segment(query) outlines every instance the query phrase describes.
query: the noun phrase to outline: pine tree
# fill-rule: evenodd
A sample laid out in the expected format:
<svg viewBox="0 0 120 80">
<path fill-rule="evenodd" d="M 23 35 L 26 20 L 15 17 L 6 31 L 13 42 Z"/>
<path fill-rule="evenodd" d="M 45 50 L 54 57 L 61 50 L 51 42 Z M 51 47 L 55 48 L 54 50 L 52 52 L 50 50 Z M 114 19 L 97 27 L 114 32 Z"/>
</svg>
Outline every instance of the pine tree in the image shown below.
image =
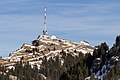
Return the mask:
<svg viewBox="0 0 120 80">
<path fill-rule="evenodd" d="M 92 73 L 90 77 L 90 80 L 94 80 L 94 74 Z"/>
<path fill-rule="evenodd" d="M 79 73 L 79 80 L 84 80 L 84 75 L 81 67 L 79 67 L 80 72 Z"/>
</svg>

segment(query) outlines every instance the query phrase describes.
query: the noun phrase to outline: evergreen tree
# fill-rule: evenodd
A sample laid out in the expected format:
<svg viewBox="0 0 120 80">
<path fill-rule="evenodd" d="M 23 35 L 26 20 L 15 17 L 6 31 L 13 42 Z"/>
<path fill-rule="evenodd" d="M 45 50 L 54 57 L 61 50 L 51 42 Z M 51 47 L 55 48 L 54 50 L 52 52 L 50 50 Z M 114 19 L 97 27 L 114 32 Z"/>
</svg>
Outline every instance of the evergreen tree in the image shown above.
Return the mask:
<svg viewBox="0 0 120 80">
<path fill-rule="evenodd" d="M 90 80 L 94 80 L 94 74 L 92 73 L 90 77 Z"/>
</svg>

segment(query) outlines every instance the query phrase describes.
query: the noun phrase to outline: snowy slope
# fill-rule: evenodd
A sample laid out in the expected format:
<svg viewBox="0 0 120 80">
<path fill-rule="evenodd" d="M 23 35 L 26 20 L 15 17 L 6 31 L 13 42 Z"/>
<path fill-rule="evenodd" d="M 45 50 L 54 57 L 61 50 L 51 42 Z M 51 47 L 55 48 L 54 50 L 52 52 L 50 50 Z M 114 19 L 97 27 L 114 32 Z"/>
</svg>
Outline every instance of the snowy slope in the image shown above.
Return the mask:
<svg viewBox="0 0 120 80">
<path fill-rule="evenodd" d="M 44 57 L 46 56 L 48 60 L 52 57 L 53 59 L 57 56 L 59 56 L 59 60 L 60 59 L 62 63 L 61 66 L 64 62 L 64 59 L 63 59 L 61 54 L 60 53 L 63 49 L 67 54 L 69 49 L 70 52 L 74 52 L 73 53 L 72 55 L 74 56 L 78 55 L 78 53 L 79 52 L 81 52 L 85 54 L 87 53 L 91 53 L 92 55 L 94 48 L 90 46 L 88 42 L 84 41 L 79 42 L 81 43 L 76 43 L 71 41 L 59 38 L 55 36 L 40 35 L 36 40 L 38 41 L 40 45 L 39 46 L 35 46 L 32 44 L 23 44 L 22 47 L 14 52 L 12 52 L 10 56 L 2 60 L 0 60 L 0 64 L 1 63 L 7 66 L 11 66 L 16 64 L 18 62 L 23 61 L 21 62 L 25 62 L 29 61 L 29 64 L 34 65 L 38 65 L 38 67 L 40 67 L 40 63 L 41 64 Z M 76 53 L 74 53 L 75 49 L 77 52 L 77 53 Z"/>
</svg>

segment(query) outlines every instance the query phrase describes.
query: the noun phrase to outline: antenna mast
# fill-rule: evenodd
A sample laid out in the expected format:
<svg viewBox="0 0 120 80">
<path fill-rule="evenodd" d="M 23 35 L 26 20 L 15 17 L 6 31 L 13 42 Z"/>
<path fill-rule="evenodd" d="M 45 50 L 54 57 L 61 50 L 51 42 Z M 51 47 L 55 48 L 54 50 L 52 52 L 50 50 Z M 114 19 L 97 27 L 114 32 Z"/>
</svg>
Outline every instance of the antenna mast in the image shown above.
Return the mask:
<svg viewBox="0 0 120 80">
<path fill-rule="evenodd" d="M 46 9 L 47 11 L 46 6 L 46 0 L 44 0 L 44 26 L 43 35 L 47 35 L 46 24 L 46 15 L 47 17 L 46 13 Z"/>
</svg>

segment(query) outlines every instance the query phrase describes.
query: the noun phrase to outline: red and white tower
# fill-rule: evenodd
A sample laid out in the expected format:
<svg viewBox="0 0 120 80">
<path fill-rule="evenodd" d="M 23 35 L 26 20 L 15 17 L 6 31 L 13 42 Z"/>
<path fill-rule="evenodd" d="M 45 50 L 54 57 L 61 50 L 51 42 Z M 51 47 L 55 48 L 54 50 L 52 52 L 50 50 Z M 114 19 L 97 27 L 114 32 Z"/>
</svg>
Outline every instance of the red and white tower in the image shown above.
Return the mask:
<svg viewBox="0 0 120 80">
<path fill-rule="evenodd" d="M 46 12 L 47 8 L 46 7 L 46 0 L 44 0 L 44 26 L 43 35 L 47 35 L 46 24 L 46 15 L 47 17 Z"/>
</svg>

